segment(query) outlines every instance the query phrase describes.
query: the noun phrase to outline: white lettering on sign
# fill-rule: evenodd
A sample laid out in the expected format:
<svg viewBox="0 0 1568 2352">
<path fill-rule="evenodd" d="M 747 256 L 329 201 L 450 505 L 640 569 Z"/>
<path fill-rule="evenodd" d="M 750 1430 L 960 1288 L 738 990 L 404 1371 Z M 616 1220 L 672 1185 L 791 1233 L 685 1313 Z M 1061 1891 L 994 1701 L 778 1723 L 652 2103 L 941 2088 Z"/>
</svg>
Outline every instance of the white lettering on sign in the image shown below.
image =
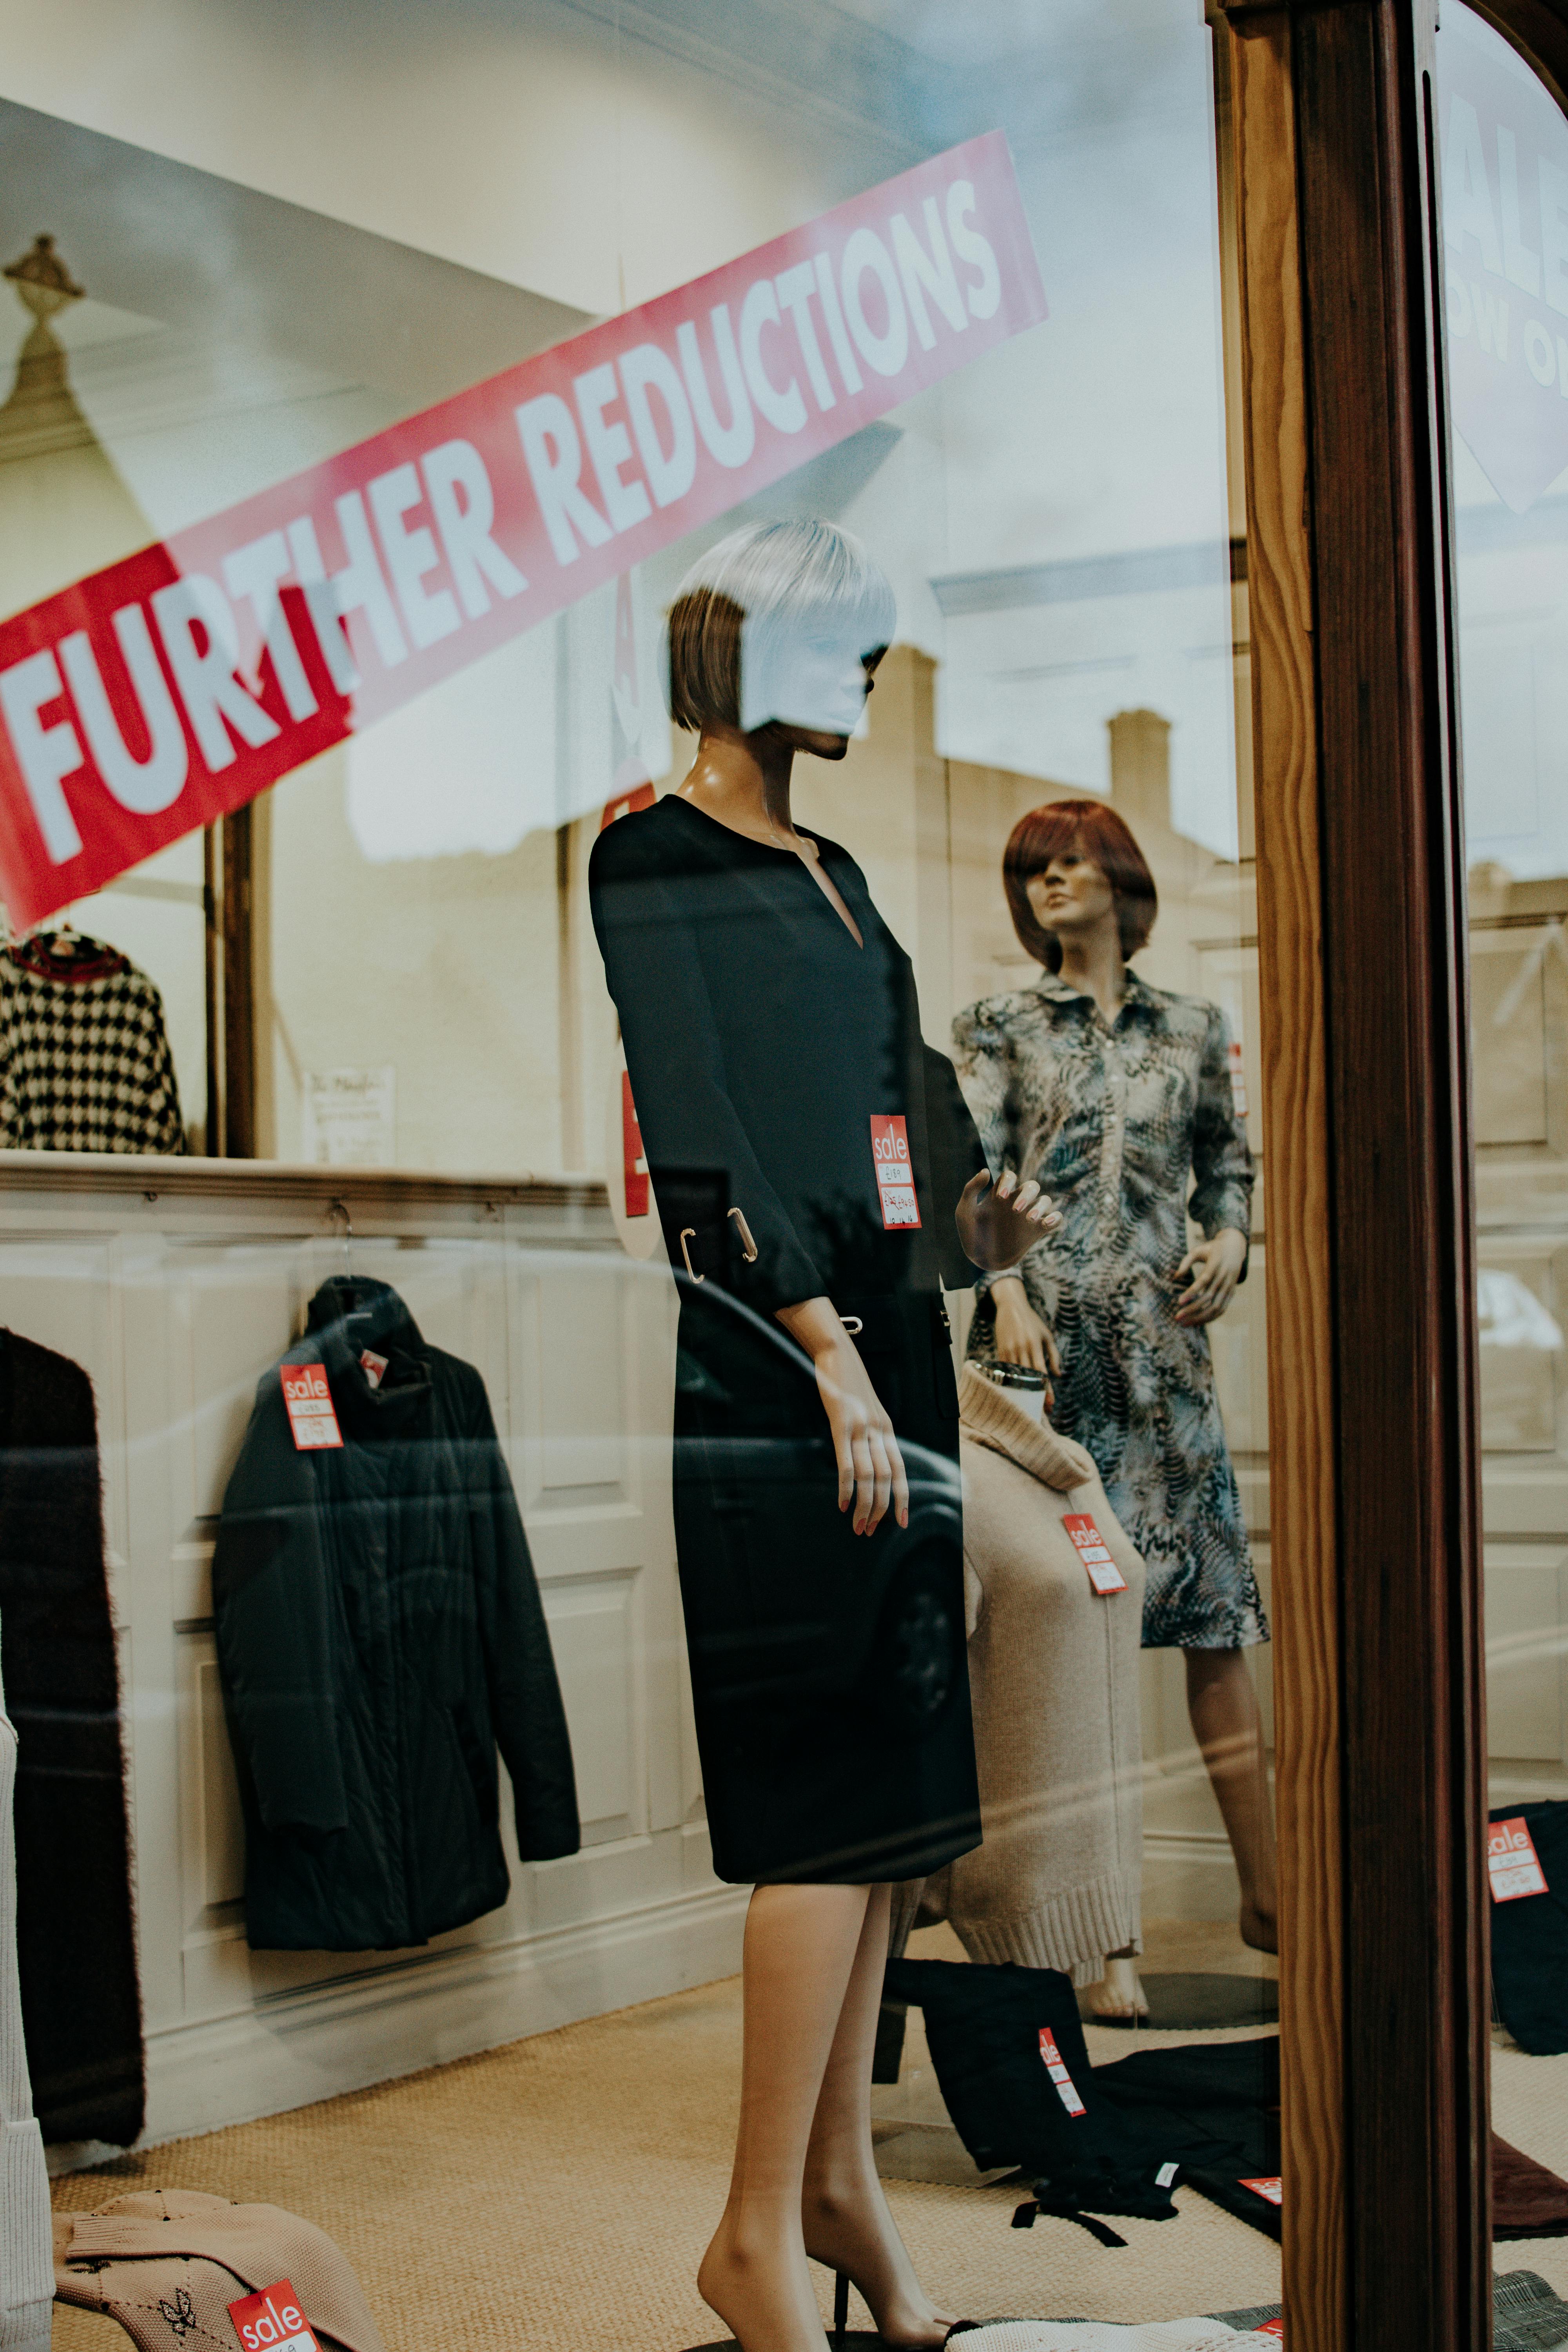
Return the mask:
<svg viewBox="0 0 1568 2352">
<path fill-rule="evenodd" d="M 1520 1816 L 1489 1823 L 1487 1853 L 1490 1895 L 1495 1903 L 1508 1902 L 1550 1891 L 1525 1818 Z"/>
<path fill-rule="evenodd" d="M 1078 1551 L 1095 1591 L 1102 1596 L 1126 1591 L 1129 1588 L 1091 1517 L 1085 1514 L 1066 1514 L 1061 1524 Z"/>
<path fill-rule="evenodd" d="M 307 2320 L 291 2284 L 284 2278 L 263 2291 L 238 2299 L 226 2306 L 243 2352 L 320 2352 L 319 2340 Z"/>
<path fill-rule="evenodd" d="M 284 1365 L 280 1367 L 281 1390 L 297 1450 L 318 1450 L 342 1447 L 342 1440 L 324 1369 L 319 1364 Z"/>
<path fill-rule="evenodd" d="M 911 1159 L 908 1142 L 906 1120 L 904 1115 L 872 1115 L 870 1120 L 872 1151 L 884 1230 L 920 1227 L 921 1221 Z"/>
<path fill-rule="evenodd" d="M 1282 2206 L 1282 2180 L 1279 2178 L 1244 2179 L 1239 2185 L 1247 2188 L 1268 2202 L 1278 2207 Z"/>
<path fill-rule="evenodd" d="M 1050 2028 L 1040 2028 L 1038 2034 L 1038 2044 L 1041 2057 L 1067 2111 L 1077 2119 L 1088 2111 L 1060 2055 L 1059 2050 Z"/>
<path fill-rule="evenodd" d="M 29 925 L 203 824 L 779 479 L 1047 315 L 1037 267 L 1005 136 L 994 131 L 932 158 L 685 286 L 612 319 L 0 622 L 0 891 L 15 924 Z"/>
</svg>

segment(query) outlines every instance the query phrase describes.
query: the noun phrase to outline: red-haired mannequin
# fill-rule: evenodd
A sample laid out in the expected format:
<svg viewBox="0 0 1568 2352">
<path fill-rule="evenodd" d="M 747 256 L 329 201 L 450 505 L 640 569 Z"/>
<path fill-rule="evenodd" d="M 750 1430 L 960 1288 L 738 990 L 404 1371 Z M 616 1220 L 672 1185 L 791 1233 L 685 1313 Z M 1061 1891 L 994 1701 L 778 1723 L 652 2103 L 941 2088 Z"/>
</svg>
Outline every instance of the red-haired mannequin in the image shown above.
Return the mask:
<svg viewBox="0 0 1568 2352">
<path fill-rule="evenodd" d="M 1115 1034 L 1129 986 L 1128 962 L 1149 937 L 1158 907 L 1153 879 L 1131 834 L 1114 811 L 1097 802 L 1048 803 L 1021 822 L 1009 843 L 1003 871 L 1005 891 L 1020 941 L 1068 990 L 1091 997 L 1108 1034 Z M 1272 1950 L 1277 1941 L 1274 1832 L 1258 1705 L 1241 1646 L 1188 1646 L 1184 1635 L 1190 1716 L 1225 1820 L 1242 1885 L 1242 1935 L 1254 1946 Z M 1153 1310 L 1194 1332 L 1226 1312 L 1247 1265 L 1246 1233 L 1225 1223 L 1184 1255 L 1173 1279 L 1180 1287 L 1173 1304 Z M 1055 1336 L 1017 1274 L 993 1282 L 996 1357 L 1059 1375 L 1063 1365 Z M 1096 2007 L 1120 2014 L 1141 2000 L 1131 1955 L 1111 1955 Z M 1165 1643 L 1178 1638 L 1166 1630 L 1153 1637 Z M 1194 1001 L 1164 998 L 1161 1003 L 1192 1005 Z"/>
</svg>

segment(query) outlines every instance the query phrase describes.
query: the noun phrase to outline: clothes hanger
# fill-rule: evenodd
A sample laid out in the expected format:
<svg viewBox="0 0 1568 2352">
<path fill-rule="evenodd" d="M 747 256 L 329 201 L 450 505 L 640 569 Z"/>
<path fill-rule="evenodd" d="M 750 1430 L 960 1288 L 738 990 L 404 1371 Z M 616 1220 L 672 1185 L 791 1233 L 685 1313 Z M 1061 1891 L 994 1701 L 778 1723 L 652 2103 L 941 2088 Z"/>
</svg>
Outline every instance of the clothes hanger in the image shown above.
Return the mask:
<svg viewBox="0 0 1568 2352">
<path fill-rule="evenodd" d="M 344 1302 L 345 1315 L 352 1310 L 353 1298 L 351 1257 L 353 1235 L 352 1217 L 347 1204 L 340 1199 L 335 1199 L 328 1204 L 328 1214 L 331 1219 L 342 1219 L 342 1239 L 343 1258 L 342 1277 L 344 1287 Z"/>
</svg>

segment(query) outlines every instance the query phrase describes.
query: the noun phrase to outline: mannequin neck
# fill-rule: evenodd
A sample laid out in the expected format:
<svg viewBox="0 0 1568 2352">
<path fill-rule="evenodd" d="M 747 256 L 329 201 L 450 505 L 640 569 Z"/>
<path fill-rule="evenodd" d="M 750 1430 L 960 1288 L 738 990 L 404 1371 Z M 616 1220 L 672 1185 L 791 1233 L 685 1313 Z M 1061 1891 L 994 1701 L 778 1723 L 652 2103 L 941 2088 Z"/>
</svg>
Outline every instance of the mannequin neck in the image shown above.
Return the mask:
<svg viewBox="0 0 1568 2352">
<path fill-rule="evenodd" d="M 1107 1023 L 1114 1023 L 1125 992 L 1126 969 L 1114 910 L 1084 930 L 1057 933 L 1061 950 L 1060 978 L 1069 985 L 1079 989 L 1093 997 Z"/>
<path fill-rule="evenodd" d="M 749 733 L 720 724 L 703 729 L 693 766 L 679 790 L 713 817 L 737 830 L 763 840 L 794 842 L 795 833 L 791 807 L 791 784 L 795 749 L 773 726 L 763 727 Z"/>
</svg>

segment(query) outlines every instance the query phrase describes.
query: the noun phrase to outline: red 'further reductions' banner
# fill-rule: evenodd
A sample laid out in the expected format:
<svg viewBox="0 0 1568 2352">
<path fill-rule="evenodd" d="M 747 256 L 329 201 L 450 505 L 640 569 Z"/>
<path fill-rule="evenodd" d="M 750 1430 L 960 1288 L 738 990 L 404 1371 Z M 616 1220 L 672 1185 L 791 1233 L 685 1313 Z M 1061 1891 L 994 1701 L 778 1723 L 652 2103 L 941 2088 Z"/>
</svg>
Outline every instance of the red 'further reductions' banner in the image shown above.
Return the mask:
<svg viewBox="0 0 1568 2352">
<path fill-rule="evenodd" d="M 1044 295 L 1005 138 L 996 132 L 953 149 L 674 292 L 621 315 L 49 598 L 0 625 L 0 896 L 23 925 L 91 890 L 180 835 L 246 803 L 279 777 L 792 470 L 966 362 L 1047 315 Z"/>
</svg>

